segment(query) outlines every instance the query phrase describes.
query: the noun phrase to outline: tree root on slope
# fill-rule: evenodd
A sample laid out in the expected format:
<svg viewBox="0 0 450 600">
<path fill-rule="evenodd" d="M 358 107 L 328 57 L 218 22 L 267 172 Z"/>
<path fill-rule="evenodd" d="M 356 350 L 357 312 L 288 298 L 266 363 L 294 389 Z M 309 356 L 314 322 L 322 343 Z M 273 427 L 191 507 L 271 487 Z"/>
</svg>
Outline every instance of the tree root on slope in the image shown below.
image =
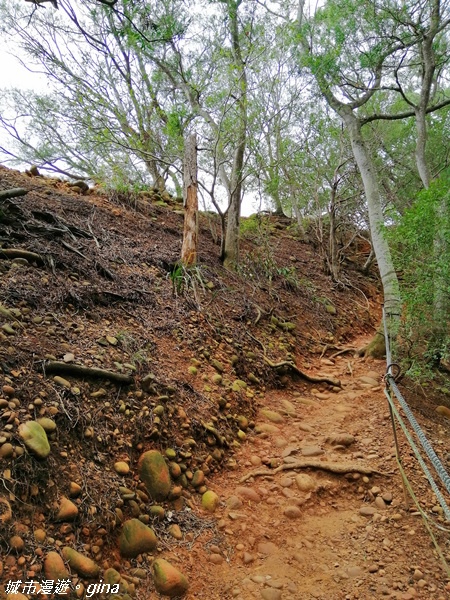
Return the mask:
<svg viewBox="0 0 450 600">
<path fill-rule="evenodd" d="M 39 265 L 44 265 L 44 259 L 40 254 L 22 249 L 12 248 L 4 249 L 6 248 L 0 248 L 0 258 L 12 259 L 17 258 L 23 258 L 29 261 L 29 262 L 33 262 Z"/>
<path fill-rule="evenodd" d="M 104 369 L 87 367 L 70 363 L 66 363 L 57 361 L 50 361 L 44 364 L 44 369 L 46 373 L 56 373 L 75 376 L 73 377 L 84 377 L 108 379 L 109 380 L 119 384 L 129 385 L 134 382 L 131 376 L 106 370 Z"/>
<path fill-rule="evenodd" d="M 332 359 L 336 358 L 336 357 L 341 355 L 345 353 L 352 352 L 356 352 L 358 348 L 354 347 L 349 347 L 347 348 L 343 348 L 336 352 L 332 354 L 329 358 Z"/>
<path fill-rule="evenodd" d="M 315 383 L 327 383 L 333 386 L 343 388 L 340 380 L 330 377 L 319 377 L 311 376 L 301 370 L 291 361 L 283 361 L 278 363 L 274 363 L 268 358 L 266 353 L 266 349 L 263 343 L 249 332 L 247 330 L 247 334 L 255 341 L 259 344 L 263 351 L 263 359 L 266 363 L 270 367 L 275 369 L 286 368 L 290 369 L 300 377 L 310 382 Z"/>
<path fill-rule="evenodd" d="M 267 356 L 263 356 L 264 361 L 272 368 L 277 369 L 285 367 L 289 368 L 299 376 L 304 379 L 310 382 L 315 383 L 327 383 L 333 386 L 338 387 L 342 387 L 341 380 L 330 377 L 317 377 L 309 375 L 298 368 L 293 362 L 289 361 L 283 361 L 278 363 L 274 363 L 267 358 Z"/>
<path fill-rule="evenodd" d="M 375 474 L 390 477 L 389 473 L 382 472 L 365 466 L 351 463 L 336 463 L 324 462 L 317 460 L 306 460 L 304 461 L 299 461 L 283 464 L 276 468 L 271 470 L 258 470 L 249 473 L 240 479 L 239 483 L 243 483 L 252 477 L 263 476 L 271 476 L 282 471 L 310 468 L 328 471 L 337 474 L 359 473 L 363 475 L 371 475 Z"/>
</svg>

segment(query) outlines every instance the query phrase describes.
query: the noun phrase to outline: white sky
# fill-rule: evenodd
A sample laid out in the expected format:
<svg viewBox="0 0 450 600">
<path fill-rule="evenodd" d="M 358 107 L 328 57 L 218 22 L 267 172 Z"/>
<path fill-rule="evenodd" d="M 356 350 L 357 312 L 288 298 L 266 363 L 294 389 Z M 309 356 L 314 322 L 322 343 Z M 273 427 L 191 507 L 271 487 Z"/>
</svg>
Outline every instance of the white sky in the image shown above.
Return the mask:
<svg viewBox="0 0 450 600">
<path fill-rule="evenodd" d="M 0 88 L 5 89 L 11 87 L 18 87 L 22 89 L 31 88 L 37 90 L 43 90 L 47 88 L 46 80 L 44 76 L 39 74 L 31 73 L 4 47 L 0 47 L 0 61 L 1 69 Z"/>
<path fill-rule="evenodd" d="M 13 87 L 24 89 L 31 89 L 35 91 L 46 91 L 48 88 L 47 80 L 44 75 L 36 73 L 32 73 L 25 68 L 16 57 L 9 53 L 7 49 L 0 47 L 0 89 L 7 89 Z M 266 206 L 261 206 L 259 199 L 252 195 L 247 194 L 242 205 L 241 212 L 242 216 L 248 216 L 260 210 L 264 210 Z M 0 127 L 0 142 L 8 147 L 8 137 Z M 4 163 L 9 167 L 18 169 L 24 171 L 30 165 L 13 165 L 9 163 Z M 213 206 L 208 206 L 208 209 L 214 210 Z"/>
</svg>

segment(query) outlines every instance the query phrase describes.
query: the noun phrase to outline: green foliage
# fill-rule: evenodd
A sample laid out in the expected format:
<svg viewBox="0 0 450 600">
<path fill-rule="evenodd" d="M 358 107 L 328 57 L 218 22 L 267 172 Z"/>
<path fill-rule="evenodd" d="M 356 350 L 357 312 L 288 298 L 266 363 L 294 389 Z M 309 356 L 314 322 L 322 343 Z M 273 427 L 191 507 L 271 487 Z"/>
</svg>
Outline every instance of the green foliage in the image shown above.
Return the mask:
<svg viewBox="0 0 450 600">
<path fill-rule="evenodd" d="M 259 214 L 254 214 L 246 218 L 242 218 L 240 222 L 240 233 L 241 237 L 246 238 L 254 238 L 261 230 L 267 227 L 266 223 L 263 223 L 262 218 Z"/>
<path fill-rule="evenodd" d="M 182 114 L 182 112 L 174 109 L 167 115 L 167 122 L 165 126 L 165 132 L 171 137 L 175 138 L 183 135 L 183 117 L 187 117 L 187 111 L 182 111 L 186 114 Z"/>
<path fill-rule="evenodd" d="M 276 280 L 281 282 L 282 286 L 287 289 L 296 290 L 300 288 L 300 283 L 294 266 L 279 266 L 276 261 L 274 256 L 273 249 L 268 246 L 263 247 L 259 246 L 244 256 L 238 269 L 239 273 L 248 280 L 258 282 L 262 280 L 268 281 L 270 286 Z"/>
<path fill-rule="evenodd" d="M 173 295 L 177 297 L 182 295 L 193 299 L 197 310 L 201 310 L 200 291 L 206 292 L 207 285 L 205 283 L 205 278 L 201 267 L 197 265 L 188 267 L 178 261 L 172 267 L 168 275 L 172 283 L 172 289 Z"/>
<path fill-rule="evenodd" d="M 297 272 L 294 266 L 284 266 L 276 268 L 276 276 L 280 278 L 282 281 L 283 286 L 287 289 L 296 290 L 300 288 L 301 284 L 298 278 Z"/>
<path fill-rule="evenodd" d="M 450 286 L 450 171 L 446 170 L 428 189 L 420 192 L 413 206 L 405 212 L 400 224 L 390 233 L 393 243 L 395 264 L 401 275 L 402 296 L 404 303 L 403 337 L 410 346 L 410 358 L 413 356 L 411 370 L 419 373 L 419 363 L 438 364 L 440 359 L 449 357 L 450 333 L 448 326 L 450 305 L 448 301 Z"/>
<path fill-rule="evenodd" d="M 183 292 L 185 281 L 184 273 L 185 269 L 181 263 L 177 263 L 170 272 L 169 275 L 172 282 L 173 290 L 173 295 L 179 295 Z"/>
<path fill-rule="evenodd" d="M 132 182 L 126 179 L 126 178 L 123 174 L 116 171 L 114 174 L 114 178 L 106 187 L 107 194 L 110 201 L 116 204 L 135 209 L 137 208 L 139 197 L 139 192 L 146 190 L 148 190 L 148 186 L 138 182 Z"/>
</svg>

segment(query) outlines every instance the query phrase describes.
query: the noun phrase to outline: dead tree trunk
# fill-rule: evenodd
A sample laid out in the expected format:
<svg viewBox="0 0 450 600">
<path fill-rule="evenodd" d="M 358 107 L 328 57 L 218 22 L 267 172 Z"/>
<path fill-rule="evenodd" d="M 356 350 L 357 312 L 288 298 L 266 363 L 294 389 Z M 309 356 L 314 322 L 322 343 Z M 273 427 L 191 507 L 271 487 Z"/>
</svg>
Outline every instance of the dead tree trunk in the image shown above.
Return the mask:
<svg viewBox="0 0 450 600">
<path fill-rule="evenodd" d="M 195 264 L 197 259 L 198 233 L 198 193 L 197 170 L 197 157 L 196 134 L 191 134 L 186 140 L 184 156 L 184 184 L 183 195 L 185 211 L 183 241 L 181 255 L 181 262 L 186 266 L 191 266 Z"/>
</svg>

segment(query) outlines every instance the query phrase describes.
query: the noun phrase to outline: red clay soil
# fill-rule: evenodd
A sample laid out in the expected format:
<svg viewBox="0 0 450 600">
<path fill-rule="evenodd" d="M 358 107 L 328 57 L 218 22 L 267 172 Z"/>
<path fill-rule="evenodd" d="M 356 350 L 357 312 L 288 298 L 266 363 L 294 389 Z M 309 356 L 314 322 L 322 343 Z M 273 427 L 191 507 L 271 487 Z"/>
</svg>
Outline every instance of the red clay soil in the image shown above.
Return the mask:
<svg viewBox="0 0 450 600">
<path fill-rule="evenodd" d="M 236 273 L 225 270 L 219 262 L 218 223 L 215 215 L 201 214 L 199 266 L 193 270 L 178 268 L 184 215 L 176 200 L 151 194 L 115 194 L 97 189 L 83 196 L 63 182 L 0 168 L 0 190 L 25 187 L 29 194 L 0 203 L 0 407 L 0 496 L 10 504 L 13 518 L 5 523 L 0 510 L 0 582 L 42 580 L 46 553 L 69 545 L 95 561 L 102 570 L 113 567 L 122 575 L 122 597 L 159 598 L 149 571 L 156 554 L 166 558 L 187 575 L 190 586 L 186 598 L 260 600 L 407 598 L 439 599 L 448 597 L 448 583 L 417 512 L 406 508 L 394 457 L 392 431 L 382 387 L 383 363 L 354 357 L 354 351 L 374 333 L 380 314 L 378 280 L 361 272 L 367 248 L 350 246 L 338 286 L 323 271 L 319 245 L 312 236 L 302 238 L 293 221 L 268 215 L 253 220 L 243 241 L 241 266 Z M 182 485 L 163 506 L 162 519 L 156 518 L 138 476 L 138 458 L 147 449 L 158 449 L 180 467 Z M 117 541 L 123 519 L 133 517 L 150 524 L 158 536 L 158 550 L 132 559 L 120 558 Z M 37 460 L 25 447 L 18 430 L 22 423 L 42 417 L 52 418 L 57 430 L 48 434 L 51 452 L 45 460 Z M 449 423 L 434 412 L 434 402 L 446 403 L 437 396 L 418 417 L 440 452 L 447 448 Z M 403 451 L 424 509 L 442 524 L 435 500 L 404 446 Z M 62 523 L 57 517 L 63 496 L 70 496 L 76 483 L 80 488 L 75 521 Z M 213 514 L 202 511 L 201 492 L 214 489 L 221 502 Z M 73 588 L 92 583 L 71 570 Z M 206 480 L 197 488 L 191 484 L 195 471 L 201 471 Z M 130 467 L 126 475 L 120 475 L 114 465 L 121 460 Z M 92 377 L 95 369 L 108 370 L 113 377 Z M 438 534 L 445 553 L 447 532 Z M 54 363 L 68 366 L 56 375 Z M 314 384 L 301 374 L 325 380 Z M 77 375 L 71 364 L 86 369 Z M 308 461 L 308 465 L 294 467 L 295 461 Z"/>
</svg>

